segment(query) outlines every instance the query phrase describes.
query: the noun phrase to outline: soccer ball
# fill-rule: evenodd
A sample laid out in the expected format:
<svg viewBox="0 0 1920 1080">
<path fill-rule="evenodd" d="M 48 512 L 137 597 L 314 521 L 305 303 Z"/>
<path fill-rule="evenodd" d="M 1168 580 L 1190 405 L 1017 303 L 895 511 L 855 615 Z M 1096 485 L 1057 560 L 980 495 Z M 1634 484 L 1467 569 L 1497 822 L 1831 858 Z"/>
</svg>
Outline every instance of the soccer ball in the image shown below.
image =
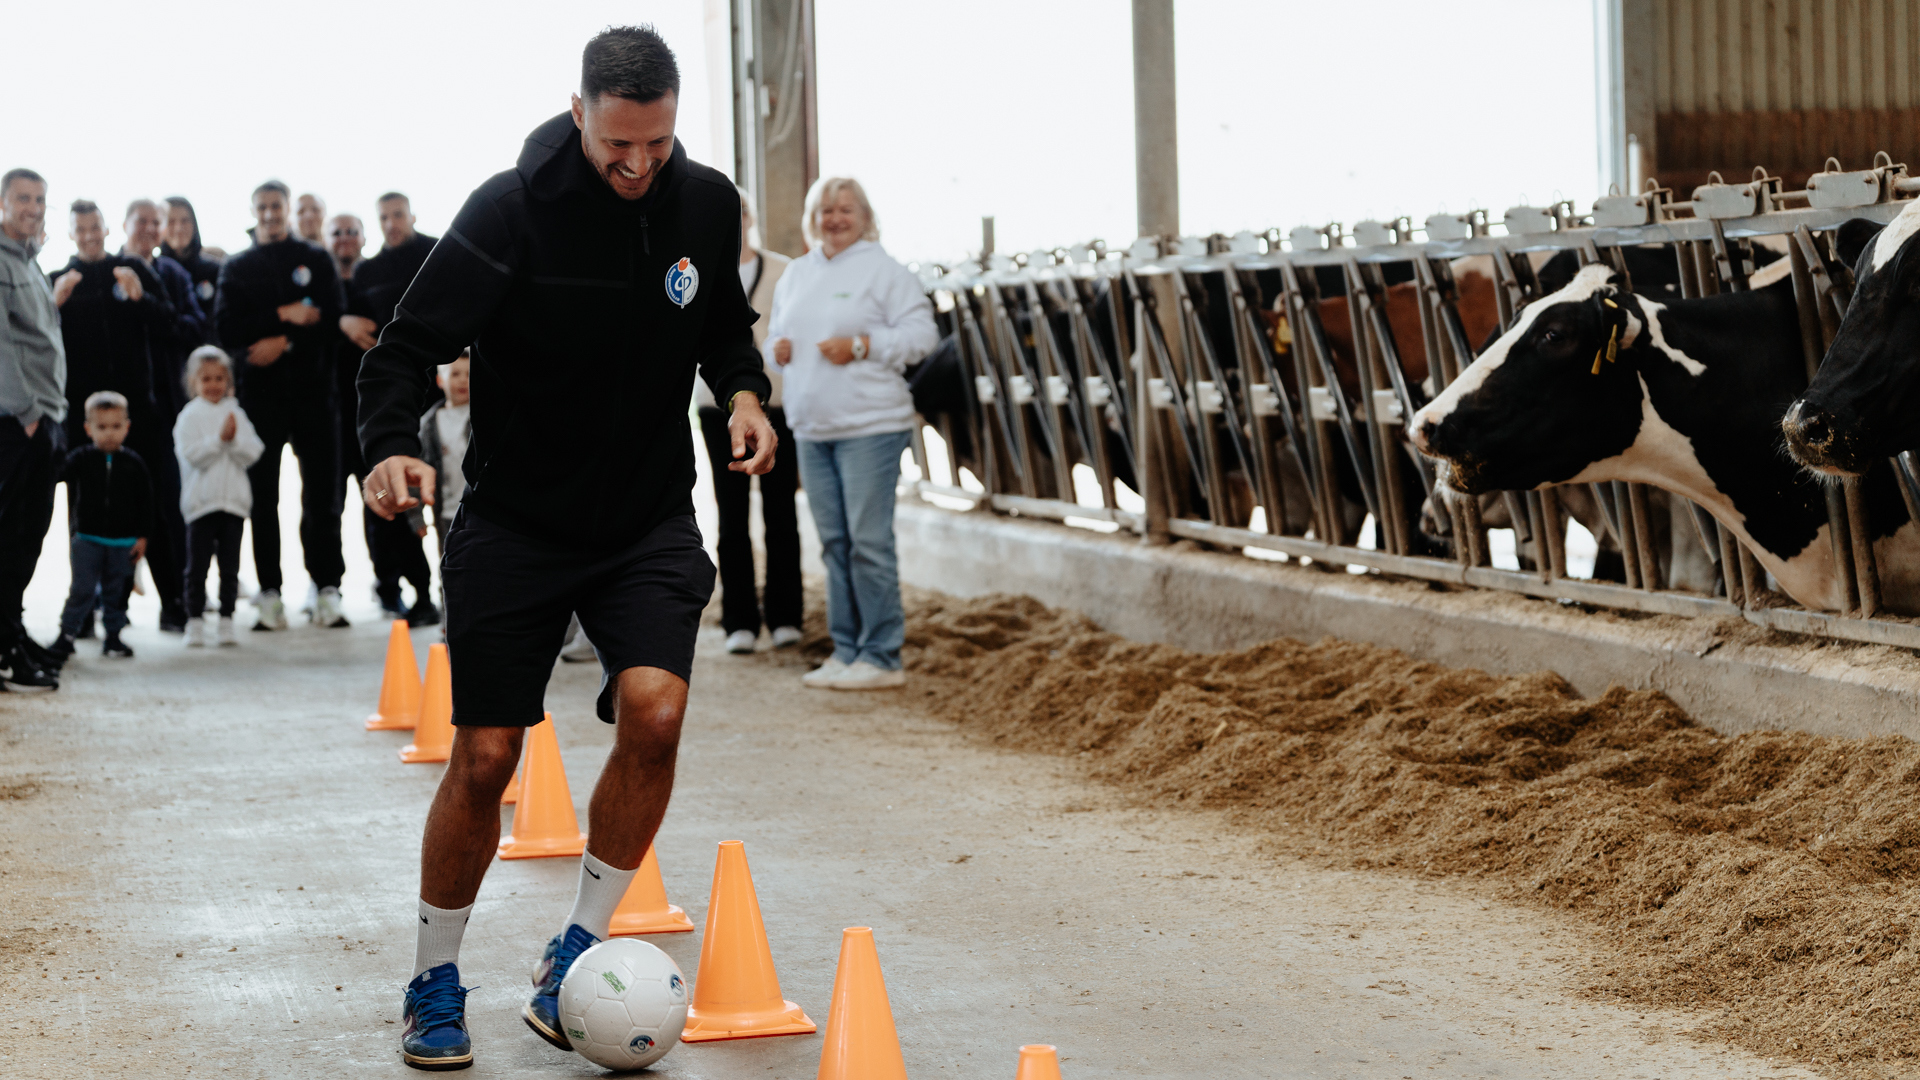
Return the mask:
<svg viewBox="0 0 1920 1080">
<path fill-rule="evenodd" d="M 686 982 L 675 962 L 656 946 L 629 938 L 614 938 L 596 944 L 580 954 L 565 977 L 558 992 L 559 1017 L 564 1030 L 574 1049 L 588 1060 L 610 1070 L 640 1069 L 660 1059 L 676 1044 L 685 1025 L 689 1003 Z"/>
</svg>

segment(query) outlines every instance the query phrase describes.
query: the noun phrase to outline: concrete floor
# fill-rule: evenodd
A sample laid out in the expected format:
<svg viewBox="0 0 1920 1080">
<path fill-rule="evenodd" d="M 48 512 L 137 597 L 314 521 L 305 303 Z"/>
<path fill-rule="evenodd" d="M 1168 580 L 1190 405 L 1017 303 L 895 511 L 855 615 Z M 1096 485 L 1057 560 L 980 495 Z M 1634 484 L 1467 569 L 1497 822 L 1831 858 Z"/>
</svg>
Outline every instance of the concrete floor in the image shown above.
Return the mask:
<svg viewBox="0 0 1920 1080">
<path fill-rule="evenodd" d="M 914 709 L 911 691 L 861 697 L 800 691 L 788 656 L 726 657 L 708 629 L 696 673 L 679 789 L 658 846 L 670 895 L 701 920 L 717 840 L 745 839 L 785 990 L 823 1026 L 841 927 L 874 926 L 907 1061 L 915 1077 L 1008 1077 L 1021 1042 L 1058 1043 L 1067 1077 L 1790 1077 L 1810 1074 L 1688 1037 L 1689 1016 L 1600 1005 L 1581 996 L 1604 956 L 1589 928 L 1484 898 L 1466 885 L 1320 870 L 1256 854 L 1259 840 L 1207 812 L 1127 808 L 1112 790 L 1080 780 L 1072 762 L 985 749 Z M 0 1071 L 8 1077 L 409 1075 L 396 1058 L 401 985 L 410 973 L 417 837 L 441 766 L 402 766 L 393 753 L 407 736 L 359 730 L 375 698 L 384 633 L 368 610 L 351 631 L 248 635 L 238 650 L 189 651 L 151 631 L 135 631 L 137 661 L 107 664 L 85 650 L 58 695 L 0 697 Z M 533 1038 L 516 1016 L 541 944 L 568 910 L 577 871 L 571 859 L 497 863 L 482 893 L 463 956 L 478 1063 L 471 1076 L 593 1076 L 598 1070 Z M 672 1077 L 813 1077 L 821 1049 L 818 1035 L 677 1047 L 655 1070 Z M 549 693 L 577 803 L 583 808 L 611 731 L 589 716 L 598 671 L 562 665 Z M 697 980 L 698 934 L 653 937 Z"/>
</svg>

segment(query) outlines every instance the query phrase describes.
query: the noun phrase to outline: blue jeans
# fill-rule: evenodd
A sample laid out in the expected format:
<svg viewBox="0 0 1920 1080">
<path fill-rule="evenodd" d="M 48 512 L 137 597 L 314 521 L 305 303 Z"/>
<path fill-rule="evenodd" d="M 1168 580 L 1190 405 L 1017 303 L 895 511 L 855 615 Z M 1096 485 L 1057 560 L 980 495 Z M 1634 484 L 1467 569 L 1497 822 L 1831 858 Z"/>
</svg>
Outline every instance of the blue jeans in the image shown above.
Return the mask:
<svg viewBox="0 0 1920 1080">
<path fill-rule="evenodd" d="M 911 432 L 906 431 L 839 440 L 798 442 L 800 476 L 823 548 L 828 578 L 828 621 L 837 659 L 849 665 L 861 660 L 884 670 L 899 670 L 904 639 L 904 617 L 899 587 L 893 523 L 900 457 L 911 442 Z"/>
<path fill-rule="evenodd" d="M 128 625 L 127 599 L 133 571 L 132 548 L 106 545 L 75 535 L 71 541 L 71 565 L 72 583 L 61 621 L 62 633 L 69 636 L 77 635 L 84 619 L 97 604 L 104 606 L 104 629 L 110 637 Z"/>
</svg>

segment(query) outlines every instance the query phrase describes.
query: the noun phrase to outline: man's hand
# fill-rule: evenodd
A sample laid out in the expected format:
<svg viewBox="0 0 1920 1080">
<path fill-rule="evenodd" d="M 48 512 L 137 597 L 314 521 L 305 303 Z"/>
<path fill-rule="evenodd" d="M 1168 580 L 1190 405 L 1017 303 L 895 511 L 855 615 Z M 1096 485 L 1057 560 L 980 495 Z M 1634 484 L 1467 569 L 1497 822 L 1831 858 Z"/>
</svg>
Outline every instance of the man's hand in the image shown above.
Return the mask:
<svg viewBox="0 0 1920 1080">
<path fill-rule="evenodd" d="M 130 267 L 118 266 L 112 269 L 112 274 L 124 293 L 127 300 L 137 302 L 144 298 L 144 290 L 140 278 Z"/>
<path fill-rule="evenodd" d="M 435 502 L 436 474 L 433 468 L 417 458 L 396 455 L 381 462 L 370 471 L 362 485 L 364 502 L 373 512 L 384 520 L 393 520 L 402 512 L 422 504 L 431 505 Z M 408 487 L 415 487 L 423 494 L 417 499 L 408 494 Z"/>
<path fill-rule="evenodd" d="M 322 316 L 317 306 L 301 302 L 295 302 L 278 306 L 276 312 L 280 321 L 303 327 L 317 324 Z"/>
<path fill-rule="evenodd" d="M 342 333 L 359 348 L 363 351 L 372 349 L 377 343 L 377 333 L 378 325 L 375 321 L 362 316 L 350 315 L 342 315 L 339 319 L 339 327 Z"/>
<path fill-rule="evenodd" d="M 131 550 L 131 561 L 135 563 L 139 562 L 145 555 L 147 546 L 147 539 L 143 537 L 137 539 Z"/>
<path fill-rule="evenodd" d="M 853 361 L 855 339 L 851 337 L 836 337 L 827 339 L 817 344 L 817 348 L 828 361 L 836 365 L 844 365 Z"/>
<path fill-rule="evenodd" d="M 229 412 L 222 426 L 220 433 L 220 439 L 224 442 L 231 442 L 237 435 L 237 416 Z"/>
<path fill-rule="evenodd" d="M 763 475 L 772 470 L 778 439 L 756 396 L 750 392 L 737 394 L 732 400 L 733 409 L 729 424 L 733 461 L 728 464 L 728 470 L 752 475 Z"/>
<path fill-rule="evenodd" d="M 55 281 L 53 292 L 54 300 L 57 306 L 63 306 L 77 286 L 82 281 L 83 275 L 77 270 L 70 270 Z"/>
<path fill-rule="evenodd" d="M 40 420 L 36 420 L 24 426 L 23 430 L 27 437 L 31 438 L 35 435 L 40 424 Z"/>
<path fill-rule="evenodd" d="M 270 365 L 276 361 L 288 350 L 290 343 L 285 334 L 261 339 L 248 347 L 246 360 L 250 365 L 262 367 Z"/>
<path fill-rule="evenodd" d="M 790 364 L 792 356 L 792 344 L 789 338 L 779 338 L 774 343 L 774 358 L 782 367 Z"/>
</svg>

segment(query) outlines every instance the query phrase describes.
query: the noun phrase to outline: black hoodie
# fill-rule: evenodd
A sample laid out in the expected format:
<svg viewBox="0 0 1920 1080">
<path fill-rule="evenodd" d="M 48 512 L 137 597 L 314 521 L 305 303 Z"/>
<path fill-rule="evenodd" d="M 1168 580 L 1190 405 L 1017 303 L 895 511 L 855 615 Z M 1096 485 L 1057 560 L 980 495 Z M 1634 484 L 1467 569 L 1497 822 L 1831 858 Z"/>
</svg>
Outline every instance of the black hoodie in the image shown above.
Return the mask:
<svg viewBox="0 0 1920 1080">
<path fill-rule="evenodd" d="M 171 400 L 165 395 L 152 394 L 153 356 L 171 340 L 175 313 L 160 282 L 151 269 L 138 259 L 111 254 L 89 264 L 76 255 L 63 267 L 49 275 L 50 284 L 72 270 L 83 275 L 61 309 L 61 325 L 67 361 L 67 392 L 70 419 L 83 417 L 85 399 L 98 390 L 112 390 L 126 395 L 137 412 L 148 404 Z M 131 269 L 141 280 L 143 299 L 130 302 L 113 273 L 120 267 Z"/>
<path fill-rule="evenodd" d="M 695 467 L 686 416 L 696 366 L 721 403 L 740 391 L 771 394 L 750 330 L 754 319 L 737 274 L 741 214 L 738 193 L 726 176 L 689 160 L 679 143 L 642 200 L 626 201 L 614 194 L 586 160 L 572 116 L 563 112 L 528 137 L 516 168 L 496 175 L 474 192 L 411 284 L 377 346 L 362 359 L 358 431 L 368 462 L 421 454 L 418 421 L 426 403 L 421 375 L 472 345 L 473 434 L 463 466 L 466 510 L 523 535 L 574 548 L 606 548 L 632 543 L 670 516 L 691 513 Z"/>
<path fill-rule="evenodd" d="M 160 253 L 178 263 L 186 270 L 192 281 L 195 297 L 206 318 L 205 335 L 207 343 L 218 344 L 213 321 L 218 279 L 221 263 L 204 254 L 196 221 L 194 237 L 185 251 L 176 251 L 164 242 L 160 248 Z"/>
<path fill-rule="evenodd" d="M 338 321 L 345 308 L 345 296 L 331 256 L 291 233 L 281 240 L 253 246 L 231 257 L 222 265 L 216 299 L 215 320 L 221 342 L 235 363 L 243 407 L 251 395 L 266 392 L 304 397 L 318 393 L 331 402 L 334 348 L 340 337 Z M 280 335 L 288 337 L 289 349 L 268 366 L 260 367 L 246 363 L 246 351 L 257 341 Z M 309 327 L 282 322 L 276 311 L 281 305 L 304 302 L 320 309 L 320 319 Z"/>
</svg>

